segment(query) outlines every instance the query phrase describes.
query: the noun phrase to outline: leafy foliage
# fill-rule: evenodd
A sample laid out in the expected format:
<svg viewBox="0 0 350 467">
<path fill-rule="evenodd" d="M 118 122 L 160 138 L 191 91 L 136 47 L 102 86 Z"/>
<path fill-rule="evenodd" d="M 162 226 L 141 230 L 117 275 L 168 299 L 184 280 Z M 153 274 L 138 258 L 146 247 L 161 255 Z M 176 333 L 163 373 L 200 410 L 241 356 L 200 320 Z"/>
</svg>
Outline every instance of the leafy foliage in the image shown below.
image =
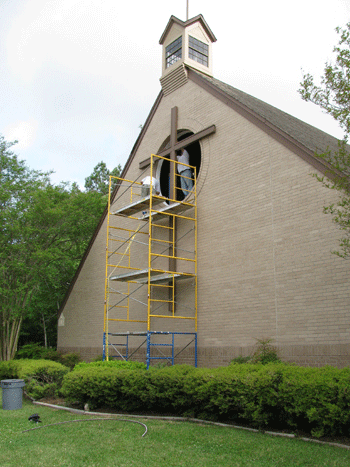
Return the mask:
<svg viewBox="0 0 350 467">
<path fill-rule="evenodd" d="M 257 342 L 255 346 L 255 349 L 251 358 L 252 363 L 258 363 L 265 364 L 272 363 L 281 362 L 279 357 L 278 350 L 275 346 L 272 345 L 272 339 L 268 338 L 264 339 L 257 339 Z"/>
<path fill-rule="evenodd" d="M 111 361 L 102 361 L 98 360 L 100 361 L 96 361 L 89 363 L 83 362 L 77 363 L 77 369 L 86 368 L 92 368 L 96 367 L 103 368 L 107 368 L 132 369 L 137 369 L 146 370 L 146 364 L 141 362 L 135 361 L 109 360 Z"/>
<path fill-rule="evenodd" d="M 339 194 L 337 201 L 328 205 L 323 207 L 323 212 L 332 216 L 333 221 L 341 231 L 342 235 L 339 241 L 339 249 L 333 251 L 334 254 L 345 259 L 350 256 L 350 187 L 349 183 L 350 169 L 350 155 L 348 147 L 344 141 L 338 143 L 338 151 L 334 153 L 327 151 L 323 154 L 317 155 L 331 164 L 325 176 L 314 175 L 325 187 L 332 190 L 336 190 Z"/>
<path fill-rule="evenodd" d="M 231 363 L 235 364 L 236 363 L 241 364 L 248 363 L 259 363 L 263 364 L 274 363 L 280 363 L 281 361 L 278 350 L 275 346 L 272 345 L 272 339 L 268 338 L 263 339 L 257 339 L 257 341 L 252 355 L 244 357 L 240 356 L 233 359 Z"/>
<path fill-rule="evenodd" d="M 55 395 L 58 390 L 61 386 L 64 375 L 70 371 L 68 368 L 59 363 L 47 360 L 15 360 L 17 361 L 4 362 L 0 362 L 0 371 L 1 379 L 22 379 L 26 382 L 25 389 L 26 393 L 31 397 L 35 399 L 39 399 L 43 397 Z"/>
<path fill-rule="evenodd" d="M 17 378 L 17 367 L 16 363 L 12 360 L 10 361 L 4 361 L 0 362 L 0 380 L 9 379 L 13 379 Z"/>
<path fill-rule="evenodd" d="M 63 354 L 55 349 L 51 348 L 44 347 L 37 343 L 32 344 L 28 344 L 23 346 L 16 352 L 15 357 L 16 360 L 21 359 L 40 359 L 51 360 L 60 363 L 69 368 L 72 369 L 81 362 L 81 356 L 77 353 L 71 353 Z"/>
<path fill-rule="evenodd" d="M 344 29 L 339 27 L 335 29 L 340 36 L 338 46 L 334 47 L 333 51 L 336 55 L 335 64 L 325 63 L 324 74 L 321 78 L 321 85 L 319 86 L 314 83 L 314 78 L 308 73 L 304 74 L 299 92 L 303 100 L 312 102 L 319 106 L 339 122 L 340 126 L 344 129 L 346 136 L 350 131 L 350 106 L 349 108 L 350 96 L 350 23 L 347 23 Z"/>
<path fill-rule="evenodd" d="M 34 343 L 32 344 L 28 344 L 24 345 L 17 351 L 15 355 L 15 359 L 51 359 L 52 355 L 57 353 L 57 351 L 51 348 L 46 348 L 42 346 L 38 343 Z"/>
<path fill-rule="evenodd" d="M 31 170 L 10 150 L 14 143 L 8 143 L 0 135 L 0 222 L 2 227 L 0 235 L 0 360 L 7 360 L 13 358 L 17 344 L 21 325 L 24 317 L 30 317 L 32 321 L 41 321 L 45 330 L 49 317 L 57 317 L 57 305 L 62 299 L 67 290 L 105 206 L 106 202 L 98 192 L 81 192 L 75 184 L 63 183 L 59 185 L 52 185 L 49 178 L 50 173 Z"/>
<path fill-rule="evenodd" d="M 111 175 L 116 177 L 120 176 L 122 169 L 120 164 L 111 171 L 107 167 L 105 162 L 101 161 L 95 167 L 92 174 L 85 179 L 85 189 L 89 192 L 94 192 L 99 193 L 103 195 L 108 195 L 109 191 L 109 178 Z M 116 180 L 113 180 L 111 188 L 113 189 L 114 185 L 116 184 Z"/>
<path fill-rule="evenodd" d="M 344 131 L 344 140 L 339 142 L 337 152 L 328 151 L 317 155 L 328 163 L 329 169 L 325 177 L 314 175 L 327 188 L 338 191 L 339 195 L 338 201 L 324 207 L 324 212 L 331 215 L 335 223 L 343 233 L 339 243 L 340 248 L 332 253 L 347 259 L 350 255 L 350 186 L 349 182 L 350 170 L 350 158 L 349 147 L 346 143 L 350 130 L 350 22 L 343 29 L 339 27 L 335 29 L 340 36 L 338 45 L 332 50 L 336 54 L 335 63 L 326 63 L 320 86 L 316 85 L 313 77 L 309 74 L 304 74 L 299 92 L 303 100 L 315 103 L 333 117 Z"/>
</svg>

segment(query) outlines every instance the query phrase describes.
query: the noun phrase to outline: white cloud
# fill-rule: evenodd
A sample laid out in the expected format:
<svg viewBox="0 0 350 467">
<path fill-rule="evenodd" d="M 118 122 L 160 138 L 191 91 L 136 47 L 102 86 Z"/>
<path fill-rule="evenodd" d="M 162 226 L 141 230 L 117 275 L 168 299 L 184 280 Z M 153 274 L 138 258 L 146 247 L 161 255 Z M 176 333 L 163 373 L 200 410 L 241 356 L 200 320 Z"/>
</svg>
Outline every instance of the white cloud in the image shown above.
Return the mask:
<svg viewBox="0 0 350 467">
<path fill-rule="evenodd" d="M 34 120 L 29 121 L 19 121 L 11 124 L 4 128 L 3 133 L 7 141 L 11 141 L 18 140 L 18 144 L 16 146 L 16 150 L 23 150 L 28 148 L 34 144 L 36 137 L 38 126 L 38 122 Z"/>
</svg>

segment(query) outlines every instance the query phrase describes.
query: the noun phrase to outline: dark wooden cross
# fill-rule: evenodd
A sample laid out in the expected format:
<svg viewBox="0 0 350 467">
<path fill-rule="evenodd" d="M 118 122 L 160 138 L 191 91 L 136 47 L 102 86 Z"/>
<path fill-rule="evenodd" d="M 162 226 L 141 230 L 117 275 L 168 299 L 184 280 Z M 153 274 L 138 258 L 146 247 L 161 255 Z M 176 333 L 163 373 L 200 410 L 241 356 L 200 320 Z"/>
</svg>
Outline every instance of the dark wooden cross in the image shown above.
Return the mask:
<svg viewBox="0 0 350 467">
<path fill-rule="evenodd" d="M 216 126 L 212 125 L 199 132 L 192 135 L 178 142 L 177 139 L 178 111 L 178 107 L 176 106 L 171 109 L 171 124 L 170 143 L 170 147 L 158 153 L 159 156 L 164 157 L 168 157 L 169 155 L 170 160 L 176 161 L 176 151 L 180 149 L 185 148 L 196 141 L 198 141 L 205 137 L 210 135 L 216 132 Z M 175 163 L 170 163 L 170 175 L 169 198 L 176 199 L 175 193 L 174 178 Z M 150 158 L 147 158 L 139 163 L 139 168 L 144 169 L 150 165 Z"/>
</svg>

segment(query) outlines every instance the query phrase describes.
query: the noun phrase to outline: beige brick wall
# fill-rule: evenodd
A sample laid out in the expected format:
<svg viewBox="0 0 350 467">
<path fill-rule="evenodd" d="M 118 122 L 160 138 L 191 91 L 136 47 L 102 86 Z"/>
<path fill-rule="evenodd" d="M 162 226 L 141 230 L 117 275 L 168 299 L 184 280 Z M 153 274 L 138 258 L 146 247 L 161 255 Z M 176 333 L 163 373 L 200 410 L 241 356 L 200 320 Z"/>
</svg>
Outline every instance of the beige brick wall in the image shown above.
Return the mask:
<svg viewBox="0 0 350 467">
<path fill-rule="evenodd" d="M 179 109 L 178 127 L 197 132 L 215 123 L 217 133 L 201 141 L 202 165 L 198 180 L 198 364 L 214 366 L 225 364 L 236 356 L 250 352 L 257 339 L 272 338 L 281 350 L 284 359 L 308 365 L 333 364 L 342 366 L 350 364 L 350 318 L 349 263 L 331 254 L 331 250 L 336 247 L 339 234 L 330 217 L 323 214 L 321 207 L 336 195 L 325 188 L 311 175 L 315 170 L 298 156 L 192 82 L 163 98 L 126 176 L 132 180 L 140 175 L 139 162 L 158 150 L 170 132 L 170 109 L 177 105 Z M 62 349 L 97 349 L 102 347 L 105 249 L 106 229 L 104 225 L 98 236 L 63 312 L 65 325 L 59 328 L 58 346 Z M 122 324 L 119 330 L 136 330 L 134 326 Z M 178 330 L 182 323 L 172 326 Z M 183 293 L 186 300 L 186 287 Z"/>
</svg>

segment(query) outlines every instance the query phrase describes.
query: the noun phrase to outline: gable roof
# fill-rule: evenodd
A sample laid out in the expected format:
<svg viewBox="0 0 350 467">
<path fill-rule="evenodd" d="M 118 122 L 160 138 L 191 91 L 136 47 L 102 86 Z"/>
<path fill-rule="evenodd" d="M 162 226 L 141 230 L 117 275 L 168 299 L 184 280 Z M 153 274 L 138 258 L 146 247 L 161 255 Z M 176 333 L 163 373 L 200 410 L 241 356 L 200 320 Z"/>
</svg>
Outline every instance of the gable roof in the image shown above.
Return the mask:
<svg viewBox="0 0 350 467">
<path fill-rule="evenodd" d="M 313 151 L 323 151 L 328 146 L 333 146 L 337 141 L 334 137 L 302 121 L 297 118 L 266 103 L 250 95 L 224 83 L 214 78 L 205 77 L 206 80 L 213 83 L 216 87 L 237 100 L 244 105 L 253 110 L 263 118 L 294 138 L 301 143 L 307 148 Z"/>
<path fill-rule="evenodd" d="M 187 66 L 186 68 L 188 79 L 194 82 L 227 105 L 232 108 L 293 151 L 322 173 L 329 175 L 330 166 L 326 161 L 315 156 L 315 152 L 324 152 L 328 148 L 332 151 L 338 150 L 338 140 L 334 137 L 258 99 L 223 82 L 195 71 Z M 155 113 L 163 97 L 163 93 L 161 90 L 134 145 L 120 177 L 125 175 L 130 166 Z M 88 255 L 107 214 L 106 208 L 93 235 L 60 308 L 58 315 L 61 314 Z"/>
<path fill-rule="evenodd" d="M 200 22 L 205 31 L 212 42 L 216 42 L 216 38 L 206 22 L 202 14 L 200 14 L 190 19 L 185 22 L 172 15 L 169 20 L 167 25 L 159 41 L 160 46 L 161 45 L 165 42 L 166 37 L 170 30 L 172 25 L 174 23 L 178 24 L 184 28 L 196 22 Z"/>
</svg>

